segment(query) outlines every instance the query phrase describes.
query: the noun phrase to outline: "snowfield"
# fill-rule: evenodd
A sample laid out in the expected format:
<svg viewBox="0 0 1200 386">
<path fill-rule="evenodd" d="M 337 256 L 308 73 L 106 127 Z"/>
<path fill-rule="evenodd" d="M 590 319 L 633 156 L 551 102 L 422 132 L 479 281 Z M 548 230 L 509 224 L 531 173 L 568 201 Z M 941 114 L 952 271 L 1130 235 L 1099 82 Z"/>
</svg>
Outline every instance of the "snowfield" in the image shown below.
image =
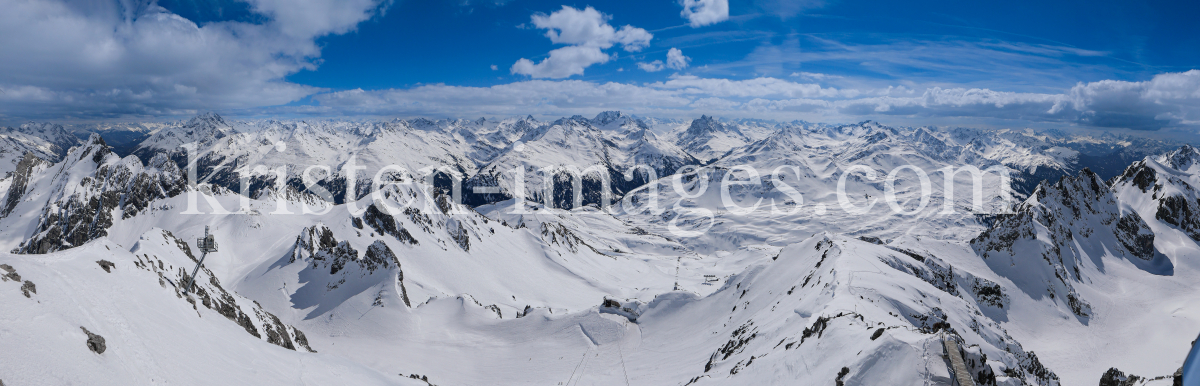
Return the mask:
<svg viewBox="0 0 1200 386">
<path fill-rule="evenodd" d="M 103 137 L 123 129 L 105 126 L 85 141 L 59 126 L 32 124 L 0 133 L 0 271 L 0 380 L 5 385 L 113 384 L 660 385 L 950 385 L 963 376 L 978 385 L 1093 385 L 1113 367 L 1144 385 L 1170 385 L 1200 329 L 1200 150 L 1129 137 L 1090 137 L 1051 132 L 890 127 L 871 122 L 848 125 L 722 120 L 707 116 L 691 121 L 660 120 L 607 112 L 594 118 L 352 121 L 232 121 L 210 113 L 179 123 L 129 126 L 145 140 L 116 150 Z M 220 249 L 207 255 L 191 292 L 181 288 L 201 256 L 195 242 L 210 227 Z M 547 193 L 542 170 L 595 167 L 576 182 L 557 174 Z M 1117 153 L 1138 159 L 1118 173 L 1094 161 Z M 977 203 L 970 172 L 938 172 L 967 165 L 985 171 Z M 718 188 L 724 178 L 744 182 L 725 193 Z M 895 186 L 884 182 L 897 169 Z M 848 210 L 838 187 L 849 193 Z"/>
</svg>

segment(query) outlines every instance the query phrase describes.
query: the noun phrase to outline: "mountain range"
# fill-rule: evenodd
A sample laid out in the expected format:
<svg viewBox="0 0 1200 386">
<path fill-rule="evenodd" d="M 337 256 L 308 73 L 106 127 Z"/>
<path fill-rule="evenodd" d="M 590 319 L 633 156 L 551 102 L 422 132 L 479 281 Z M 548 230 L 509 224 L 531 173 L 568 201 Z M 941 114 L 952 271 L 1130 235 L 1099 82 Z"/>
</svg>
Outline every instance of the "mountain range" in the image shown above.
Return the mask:
<svg viewBox="0 0 1200 386">
<path fill-rule="evenodd" d="M 669 120 L 605 112 L 594 117 L 427 120 L 231 120 L 209 112 L 181 122 L 65 126 L 37 122 L 0 130 L 0 248 L 0 348 L 0 380 L 15 384 L 111 384 L 180 383 L 476 385 L 487 384 L 817 385 L 952 384 L 965 375 L 978 385 L 1081 385 L 1119 378 L 1131 385 L 1171 385 L 1200 326 L 1200 153 L 1191 145 L 1109 134 L 1096 136 L 1053 131 L 888 126 L 870 121 L 846 125 L 718 119 Z M 210 228 L 220 247 L 204 255 L 193 241 Z M 968 166 L 984 170 L 976 199 L 971 173 L 938 172 Z M 726 178 L 744 182 L 727 192 L 713 188 Z M 182 286 L 203 257 L 194 288 Z"/>
</svg>

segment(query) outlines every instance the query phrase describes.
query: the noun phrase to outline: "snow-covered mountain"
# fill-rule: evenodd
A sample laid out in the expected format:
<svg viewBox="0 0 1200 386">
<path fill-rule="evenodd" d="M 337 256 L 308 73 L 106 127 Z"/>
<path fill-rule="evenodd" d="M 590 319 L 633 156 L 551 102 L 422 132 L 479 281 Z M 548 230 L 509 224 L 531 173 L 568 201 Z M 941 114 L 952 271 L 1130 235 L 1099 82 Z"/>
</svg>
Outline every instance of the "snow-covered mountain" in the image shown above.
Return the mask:
<svg viewBox="0 0 1200 386">
<path fill-rule="evenodd" d="M 183 122 L 158 124 L 123 158 L 98 134 L 70 144 L 54 125 L 27 125 L 0 136 L 0 154 L 20 154 L 1 184 L 0 259 L 0 334 L 0 379 L 9 383 L 138 384 L 160 382 L 182 383 L 475 385 L 480 384 L 568 384 L 741 385 L 751 384 L 946 385 L 968 378 L 978 385 L 1077 385 L 1134 373 L 1147 385 L 1169 385 L 1200 326 L 1200 153 L 1195 148 L 1118 136 L 1087 136 L 1047 131 L 891 127 L 874 122 L 840 125 L 717 119 L 671 120 L 607 112 L 542 122 L 531 118 L 234 121 L 209 112 Z M 209 227 L 221 247 L 206 256 L 195 287 L 186 296 L 180 287 L 200 258 L 193 243 Z M 975 206 L 970 172 L 944 177 L 944 167 L 985 169 L 980 207 Z M 1108 155 L 1109 161 L 1138 156 L 1107 178 L 1089 167 Z M 543 172 L 557 170 L 554 197 L 545 205 Z M 573 206 L 574 192 L 588 205 L 608 192 L 616 207 Z M 589 170 L 577 188 L 562 168 Z M 717 187 L 724 178 L 745 182 L 724 195 Z M 996 170 L 1012 174 L 1012 186 L 1004 186 Z M 180 146 L 193 143 L 194 164 Z M 884 178 L 897 169 L 897 183 L 889 187 Z M 895 195 L 897 210 L 882 199 Z M 462 178 L 460 196 L 451 177 Z"/>
<path fill-rule="evenodd" d="M 11 127 L 0 129 L 0 177 L 7 178 L 9 174 L 17 170 L 20 162 L 29 154 L 43 161 L 52 162 L 60 161 L 71 147 L 79 145 L 80 140 L 65 130 L 63 126 L 55 124 L 30 122 L 16 127 Z"/>
<path fill-rule="evenodd" d="M 699 158 L 708 161 L 721 157 L 731 150 L 745 145 L 752 141 L 751 137 L 739 130 L 738 126 L 721 122 L 715 118 L 708 116 L 703 116 L 698 119 L 693 120 L 684 131 L 678 133 L 676 143 L 682 148 Z"/>
<path fill-rule="evenodd" d="M 672 143 L 659 139 L 645 123 L 635 118 L 611 111 L 602 113 L 590 120 L 580 116 L 562 119 L 528 130 L 505 152 L 481 168 L 478 173 L 467 180 L 465 186 L 473 192 L 476 188 L 499 188 L 497 193 L 484 193 L 470 201 L 476 204 L 487 204 L 518 196 L 517 185 L 512 174 L 514 170 L 523 170 L 524 198 L 545 203 L 547 175 L 555 180 L 551 184 L 554 191 L 553 203 L 557 208 L 571 207 L 577 194 L 583 204 L 599 204 L 606 194 L 612 202 L 631 189 L 645 184 L 648 176 L 667 176 L 685 166 L 698 164 L 697 159 Z M 577 175 L 582 185 L 577 188 L 571 183 Z"/>
<path fill-rule="evenodd" d="M 115 218 L 129 219 L 151 208 L 156 200 L 176 196 L 186 189 L 185 175 L 165 155 L 157 155 L 145 167 L 135 155 L 121 158 L 111 152 L 99 135 L 93 134 L 84 145 L 75 147 L 65 156 L 63 161 L 48 168 L 31 165 L 28 172 L 22 167 L 11 186 L 2 213 L 6 216 L 0 222 L 10 229 L 23 229 L 13 236 L 25 238 L 15 250 L 24 253 L 45 253 L 79 246 L 106 235 Z"/>
</svg>

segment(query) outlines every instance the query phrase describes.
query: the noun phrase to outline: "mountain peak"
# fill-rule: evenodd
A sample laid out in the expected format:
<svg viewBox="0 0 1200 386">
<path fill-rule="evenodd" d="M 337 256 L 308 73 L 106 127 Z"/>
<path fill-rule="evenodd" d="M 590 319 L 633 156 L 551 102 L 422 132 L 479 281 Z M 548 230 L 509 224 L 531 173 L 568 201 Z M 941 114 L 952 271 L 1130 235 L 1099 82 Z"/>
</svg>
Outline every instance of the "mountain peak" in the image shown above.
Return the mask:
<svg viewBox="0 0 1200 386">
<path fill-rule="evenodd" d="M 726 126 L 711 116 L 703 115 L 700 118 L 693 120 L 687 130 L 687 134 L 692 135 L 700 135 L 705 133 L 709 133 L 721 131 L 725 131 Z"/>
<path fill-rule="evenodd" d="M 600 113 L 595 117 L 593 121 L 598 125 L 606 125 L 615 121 L 625 116 L 619 111 L 605 111 Z"/>
<path fill-rule="evenodd" d="M 229 126 L 229 124 L 218 114 L 214 112 L 203 112 L 190 119 L 189 121 L 185 123 L 185 126 L 198 126 L 202 125 L 213 126 Z"/>
<path fill-rule="evenodd" d="M 1200 151 L 1190 145 L 1185 144 L 1178 149 L 1167 154 L 1164 158 L 1164 164 L 1178 170 L 1184 171 L 1188 170 L 1195 165 L 1200 164 Z"/>
</svg>

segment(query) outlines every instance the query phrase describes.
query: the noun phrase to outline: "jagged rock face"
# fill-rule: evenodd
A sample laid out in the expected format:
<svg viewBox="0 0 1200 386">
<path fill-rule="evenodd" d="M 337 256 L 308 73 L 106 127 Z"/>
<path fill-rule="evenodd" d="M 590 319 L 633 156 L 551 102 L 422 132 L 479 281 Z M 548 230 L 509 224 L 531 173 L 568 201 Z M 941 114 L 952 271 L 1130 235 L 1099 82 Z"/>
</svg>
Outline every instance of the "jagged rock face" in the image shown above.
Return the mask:
<svg viewBox="0 0 1200 386">
<path fill-rule="evenodd" d="M 365 223 L 377 232 L 381 234 L 391 235 L 400 241 L 413 245 L 419 245 L 418 241 L 412 236 L 410 232 L 401 225 L 393 216 L 389 215 L 378 209 L 376 205 L 372 203 L 366 210 L 363 217 L 355 224 Z"/>
<path fill-rule="evenodd" d="M 1193 240 L 1200 241 L 1200 198 L 1193 201 L 1181 196 L 1172 196 L 1163 198 L 1160 202 L 1158 210 L 1156 214 L 1156 218 L 1179 228 L 1191 237 Z"/>
<path fill-rule="evenodd" d="M 332 230 L 322 223 L 303 229 L 291 251 L 285 258 L 289 264 L 299 262 L 306 265 L 299 273 L 300 280 L 304 285 L 292 295 L 293 305 L 298 308 L 318 306 L 309 316 L 315 316 L 335 307 L 347 299 L 385 282 L 395 270 L 395 292 L 406 306 L 411 306 L 404 283 L 403 271 L 398 258 L 385 242 L 377 240 L 370 245 L 362 256 L 348 241 L 338 241 Z"/>
<path fill-rule="evenodd" d="M 699 158 L 704 159 L 712 159 L 720 157 L 732 149 L 750 142 L 749 138 L 734 125 L 726 125 L 709 116 L 701 116 L 701 118 L 692 121 L 688 128 L 680 135 L 676 143 L 680 147 Z"/>
<path fill-rule="evenodd" d="M 407 307 L 412 307 L 404 284 L 404 274 L 397 257 L 385 243 L 377 240 L 369 246 L 362 260 L 363 266 L 370 271 L 389 268 L 393 263 L 397 270 L 397 286 L 399 287 L 401 299 Z"/>
<path fill-rule="evenodd" d="M 1123 246 L 1133 255 L 1144 260 L 1151 260 L 1154 256 L 1154 241 L 1155 237 L 1153 232 L 1145 221 L 1135 212 L 1130 212 L 1118 221 L 1115 234 Z"/>
<path fill-rule="evenodd" d="M 54 181 L 47 181 L 54 190 L 42 211 L 35 233 L 18 248 L 20 253 L 41 254 L 77 246 L 108 234 L 107 229 L 112 226 L 115 214 L 129 219 L 147 209 L 152 201 L 177 195 L 186 190 L 186 179 L 183 173 L 162 154 L 153 158 L 149 166 L 144 167 L 136 157 L 132 156 L 122 159 L 113 154 L 98 135 L 93 134 L 86 145 L 73 150 L 64 161 L 52 168 Z M 78 178 L 78 185 L 67 185 Z"/>
<path fill-rule="evenodd" d="M 240 326 L 250 335 L 287 349 L 296 350 L 302 348 L 310 352 L 317 352 L 309 347 L 306 337 L 302 331 L 292 326 L 284 324 L 277 316 L 265 310 L 256 302 L 227 291 L 207 267 L 201 267 L 201 271 L 187 295 L 183 295 L 183 284 L 188 282 L 191 266 L 180 266 L 198 262 L 187 243 L 165 230 L 153 230 L 142 236 L 133 249 L 136 260 L 132 263 L 136 268 L 157 274 L 161 285 L 168 288 L 168 284 L 174 288 L 178 297 L 191 303 L 194 308 L 201 306 L 214 311 Z M 190 261 L 183 262 L 178 259 L 179 255 L 188 257 Z M 164 254 L 178 254 L 173 258 Z"/>
<path fill-rule="evenodd" d="M 101 336 L 97 334 L 91 332 L 84 327 L 81 326 L 80 328 L 87 335 L 86 345 L 89 349 L 97 354 L 103 354 L 106 350 L 106 344 L 105 339 Z"/>
<path fill-rule="evenodd" d="M 13 179 L 0 212 L 0 217 L 7 217 L 17 205 L 26 192 L 27 186 L 32 175 L 48 166 L 49 163 L 40 159 L 31 152 L 26 152 L 19 163 L 12 177 Z"/>
<path fill-rule="evenodd" d="M 450 218 L 447 222 L 447 231 L 456 244 L 465 251 L 470 251 L 470 232 L 462 225 L 460 221 L 454 218 Z"/>
<path fill-rule="evenodd" d="M 338 244 L 332 232 L 329 228 L 322 226 L 313 226 L 306 229 L 299 235 L 290 253 L 289 264 L 301 260 L 306 260 L 312 256 L 318 251 L 332 249 Z"/>
<path fill-rule="evenodd" d="M 1113 191 L 1094 173 L 1086 169 L 1076 177 L 1065 177 L 1053 185 L 1042 184 L 1027 201 L 1018 206 L 1015 214 L 1000 216 L 990 228 L 971 241 L 972 248 L 998 273 L 1007 276 L 1033 297 L 1044 295 L 1063 302 L 1079 317 L 1086 318 L 1091 314 L 1090 305 L 1077 294 L 1073 284 L 1082 280 L 1081 261 L 1086 258 L 1098 259 L 1108 251 L 1115 255 L 1129 257 L 1147 261 L 1155 259 L 1154 236 L 1148 225 L 1136 212 L 1130 211 L 1124 214 Z"/>
<path fill-rule="evenodd" d="M 1131 374 L 1127 375 L 1123 372 L 1115 368 L 1111 368 L 1103 374 L 1099 382 L 1099 386 L 1132 386 L 1137 384 L 1142 380 L 1141 377 Z"/>
<path fill-rule="evenodd" d="M 1200 169 L 1192 170 L 1196 165 L 1200 165 L 1200 153 L 1187 145 L 1180 149 L 1161 158 L 1162 163 L 1149 159 L 1137 162 L 1127 168 L 1123 174 L 1114 178 L 1112 183 L 1115 188 L 1119 189 L 1123 187 L 1136 188 L 1135 195 L 1138 193 L 1149 198 L 1155 206 L 1153 210 L 1154 218 L 1177 228 L 1193 240 L 1200 241 L 1200 191 L 1194 186 L 1197 176 L 1186 174 L 1200 172 Z"/>
<path fill-rule="evenodd" d="M 1196 166 L 1200 166 L 1200 150 L 1188 145 L 1184 145 L 1176 151 L 1167 154 L 1164 158 L 1164 164 L 1180 171 L 1188 171 Z"/>
</svg>

